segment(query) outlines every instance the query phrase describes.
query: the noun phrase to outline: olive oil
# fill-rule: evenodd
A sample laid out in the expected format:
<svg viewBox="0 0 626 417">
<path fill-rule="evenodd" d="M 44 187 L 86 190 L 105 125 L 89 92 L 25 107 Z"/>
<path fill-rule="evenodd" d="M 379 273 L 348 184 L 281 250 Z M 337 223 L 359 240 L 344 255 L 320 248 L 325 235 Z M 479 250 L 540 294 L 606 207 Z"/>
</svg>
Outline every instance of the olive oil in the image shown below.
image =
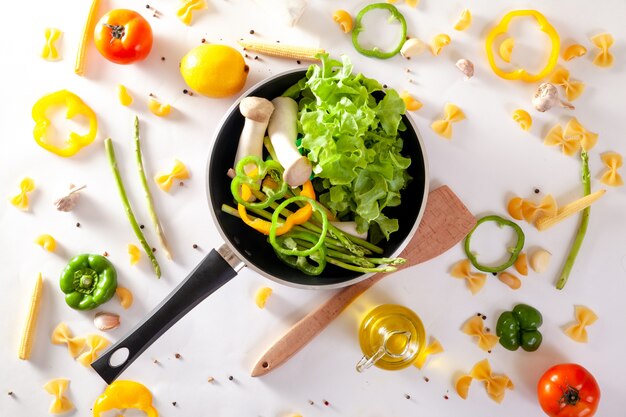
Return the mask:
<svg viewBox="0 0 626 417">
<path fill-rule="evenodd" d="M 362 371 L 373 365 L 385 370 L 396 370 L 405 368 L 411 365 L 419 354 L 425 347 L 426 334 L 423 324 L 417 315 L 411 310 L 403 306 L 391 304 L 385 304 L 376 307 L 369 312 L 362 321 L 359 331 L 359 341 L 364 357 L 357 365 L 357 370 Z"/>
</svg>

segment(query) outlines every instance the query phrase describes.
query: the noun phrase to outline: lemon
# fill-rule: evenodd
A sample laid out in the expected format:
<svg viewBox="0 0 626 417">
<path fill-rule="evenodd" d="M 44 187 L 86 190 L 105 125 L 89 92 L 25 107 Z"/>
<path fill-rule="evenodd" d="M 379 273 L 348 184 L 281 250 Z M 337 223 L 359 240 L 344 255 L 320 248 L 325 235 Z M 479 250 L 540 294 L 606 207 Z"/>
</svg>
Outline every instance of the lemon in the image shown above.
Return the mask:
<svg viewBox="0 0 626 417">
<path fill-rule="evenodd" d="M 216 44 L 199 45 L 190 51 L 181 59 L 180 70 L 181 74 L 188 86 L 195 91 L 206 96 L 216 98 L 231 96 L 239 92 L 243 87 L 246 81 L 249 69 L 240 53 L 235 49 L 229 46 Z"/>
</svg>

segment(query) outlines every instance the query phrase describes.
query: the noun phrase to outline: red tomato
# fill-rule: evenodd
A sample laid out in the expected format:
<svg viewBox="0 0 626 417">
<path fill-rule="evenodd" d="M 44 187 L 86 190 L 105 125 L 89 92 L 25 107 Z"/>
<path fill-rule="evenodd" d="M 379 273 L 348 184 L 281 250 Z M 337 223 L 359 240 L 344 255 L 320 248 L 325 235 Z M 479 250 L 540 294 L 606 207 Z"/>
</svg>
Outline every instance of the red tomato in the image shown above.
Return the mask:
<svg viewBox="0 0 626 417">
<path fill-rule="evenodd" d="M 538 399 L 543 410 L 549 417 L 591 417 L 595 414 L 600 398 L 600 389 L 594 377 L 582 366 L 575 364 L 559 364 L 546 371 L 539 381 L 538 386 Z"/>
<path fill-rule="evenodd" d="M 152 30 L 150 24 L 138 13 L 134 11 L 125 9 L 116 9 L 109 12 L 102 17 L 96 25 L 94 35 L 95 44 L 100 53 L 107 59 L 112 62 L 119 64 L 128 64 L 146 59 L 152 47 L 153 39 Z"/>
</svg>

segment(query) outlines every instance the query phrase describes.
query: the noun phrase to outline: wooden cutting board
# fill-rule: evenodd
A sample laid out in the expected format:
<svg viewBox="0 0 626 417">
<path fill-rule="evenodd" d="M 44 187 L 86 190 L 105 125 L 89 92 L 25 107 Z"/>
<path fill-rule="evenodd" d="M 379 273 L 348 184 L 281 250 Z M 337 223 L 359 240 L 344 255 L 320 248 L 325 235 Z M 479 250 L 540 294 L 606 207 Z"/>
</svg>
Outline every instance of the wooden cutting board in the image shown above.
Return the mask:
<svg viewBox="0 0 626 417">
<path fill-rule="evenodd" d="M 442 186 L 429 193 L 423 217 L 415 234 L 399 256 L 404 258 L 408 261 L 397 269 L 401 269 L 422 263 L 440 255 L 455 245 L 469 233 L 476 223 L 476 219 L 448 186 Z M 306 345 L 335 319 L 351 302 L 384 277 L 391 275 L 380 273 L 365 280 L 341 290 L 320 306 L 299 321 L 264 353 L 251 371 L 251 376 L 255 377 L 265 375 L 284 363 Z"/>
</svg>

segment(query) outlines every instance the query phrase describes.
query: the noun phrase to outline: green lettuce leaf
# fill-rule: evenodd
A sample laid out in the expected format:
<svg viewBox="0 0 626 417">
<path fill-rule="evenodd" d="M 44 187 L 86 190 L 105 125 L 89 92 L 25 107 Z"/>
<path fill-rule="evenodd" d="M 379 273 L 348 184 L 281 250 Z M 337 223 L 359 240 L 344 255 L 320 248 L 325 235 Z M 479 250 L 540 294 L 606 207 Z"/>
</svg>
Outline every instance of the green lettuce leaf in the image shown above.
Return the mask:
<svg viewBox="0 0 626 417">
<path fill-rule="evenodd" d="M 319 196 L 319 201 L 342 220 L 355 220 L 360 233 L 370 229 L 370 239 L 377 240 L 388 237 L 399 228 L 397 219 L 390 219 L 382 211 L 386 208 L 400 205 L 400 192 L 411 179 L 406 170 L 412 161 L 401 154 L 403 143 L 397 132 L 407 129 L 402 120 L 406 105 L 394 89 L 383 89 L 380 83 L 361 74 L 353 74 L 353 66 L 347 56 L 342 56 L 341 61 L 330 59 L 326 53 L 320 56 L 322 64 L 309 66 L 305 77 L 282 94 L 294 98 L 299 103 L 298 131 L 301 136 L 300 147 L 313 164 L 314 184 Z"/>
</svg>

